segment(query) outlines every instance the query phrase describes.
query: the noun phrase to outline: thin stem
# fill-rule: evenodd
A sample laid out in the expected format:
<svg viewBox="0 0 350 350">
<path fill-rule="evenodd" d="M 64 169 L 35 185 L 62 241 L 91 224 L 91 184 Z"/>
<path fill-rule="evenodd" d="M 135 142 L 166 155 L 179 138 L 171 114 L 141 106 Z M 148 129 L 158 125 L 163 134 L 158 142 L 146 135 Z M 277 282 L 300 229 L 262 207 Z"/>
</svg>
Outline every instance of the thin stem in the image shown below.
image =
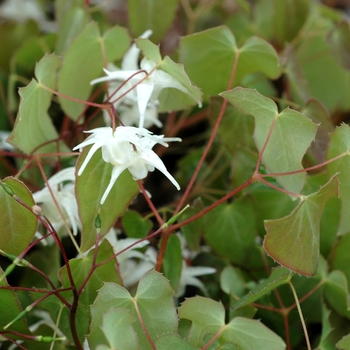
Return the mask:
<svg viewBox="0 0 350 350">
<path fill-rule="evenodd" d="M 147 203 L 152 211 L 152 212 L 157 220 L 158 223 L 161 227 L 164 223 L 158 212 L 153 203 L 149 197 L 141 181 L 139 180 L 138 179 L 138 184 L 142 192 Z"/>
<path fill-rule="evenodd" d="M 300 173 L 307 172 L 318 169 L 339 159 L 350 154 L 350 153 L 348 150 L 331 159 L 314 166 L 297 170 L 286 172 L 280 173 L 260 174 L 259 173 L 260 177 L 274 177 L 283 176 L 292 175 Z"/>
<path fill-rule="evenodd" d="M 151 338 L 149 332 L 148 332 L 146 327 L 144 323 L 139 309 L 137 303 L 137 301 L 134 297 L 133 299 L 133 303 L 139 320 L 142 328 L 147 338 L 149 343 L 151 346 L 153 350 L 156 350 L 156 347 Z"/>
<path fill-rule="evenodd" d="M 255 174 L 258 174 L 258 170 L 260 166 L 264 152 L 267 146 L 271 136 L 273 130 L 276 122 L 277 120 L 277 118 L 275 117 L 272 123 L 268 132 L 268 134 L 265 140 L 261 151 L 259 154 L 259 155 L 255 170 Z"/>
<path fill-rule="evenodd" d="M 296 292 L 293 284 L 291 280 L 287 283 L 289 284 L 293 294 L 296 304 L 300 318 L 301 322 L 304 332 L 307 345 L 307 349 L 310 350 L 312 349 L 311 346 L 307 330 L 305 322 L 300 305 L 297 294 Z"/>
<path fill-rule="evenodd" d="M 198 176 L 198 174 L 208 153 L 211 146 L 213 142 L 225 111 L 226 110 L 227 100 L 224 100 L 222 106 L 210 137 L 205 149 L 203 153 L 192 177 L 175 211 L 176 215 L 184 205 L 184 203 L 190 192 Z M 232 87 L 240 55 L 239 50 L 236 55 L 231 74 L 227 89 L 228 91 Z"/>
</svg>

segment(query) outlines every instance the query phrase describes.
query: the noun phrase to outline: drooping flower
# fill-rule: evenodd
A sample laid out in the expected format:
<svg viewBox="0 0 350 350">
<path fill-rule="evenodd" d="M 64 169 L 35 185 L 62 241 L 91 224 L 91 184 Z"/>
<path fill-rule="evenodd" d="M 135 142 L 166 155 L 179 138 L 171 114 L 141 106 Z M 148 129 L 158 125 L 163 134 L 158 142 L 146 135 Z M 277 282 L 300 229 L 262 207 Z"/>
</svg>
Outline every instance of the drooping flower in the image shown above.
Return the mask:
<svg viewBox="0 0 350 350">
<path fill-rule="evenodd" d="M 92 134 L 83 142 L 73 148 L 73 150 L 80 149 L 92 144 L 92 146 L 78 172 L 79 177 L 81 175 L 95 152 L 100 148 L 102 149 L 102 157 L 104 161 L 110 163 L 114 166 L 109 184 L 102 197 L 100 203 L 103 204 L 117 179 L 124 170 L 128 169 L 134 180 L 144 179 L 147 175 L 149 171 L 154 171 L 155 167 L 164 174 L 174 185 L 179 190 L 180 186 L 168 171 L 159 157 L 152 149 L 154 145 L 158 143 L 166 147 L 168 146 L 167 142 L 181 141 L 181 138 L 164 138 L 164 135 L 154 135 L 148 130 L 142 128 L 118 126 L 115 131 L 109 127 L 103 127 L 94 129 L 86 132 Z"/>
<path fill-rule="evenodd" d="M 108 94 L 111 98 L 111 101 L 115 101 L 113 104 L 124 126 L 128 126 L 139 125 L 140 119 L 140 115 L 138 105 L 138 98 L 136 90 L 133 89 L 133 85 L 130 81 L 124 82 L 121 80 L 110 81 L 108 89 Z M 141 51 L 134 43 L 125 54 L 121 63 L 121 68 L 119 68 L 112 63 L 108 64 L 108 71 L 139 71 L 138 59 Z M 158 107 L 159 103 L 158 99 L 148 101 L 144 115 L 144 127 L 148 128 L 154 125 L 161 128 L 162 124 L 158 118 Z M 111 120 L 108 112 L 104 109 L 104 118 L 106 125 L 111 126 Z M 147 38 L 152 34 L 152 30 L 146 30 L 139 38 Z"/>
<path fill-rule="evenodd" d="M 198 105 L 201 106 L 201 102 L 185 87 L 175 78 L 169 74 L 157 68 L 157 63 L 145 57 L 140 61 L 140 68 L 137 67 L 137 61 L 140 51 L 134 44 L 125 56 L 122 63 L 122 69 L 104 70 L 107 76 L 92 80 L 91 84 L 108 81 L 115 82 L 109 92 L 111 95 L 123 82 L 127 81 L 123 87 L 113 96 L 112 100 L 115 100 L 117 96 L 122 96 L 127 90 L 132 89 L 125 97 L 131 106 L 137 102 L 140 120 L 139 127 L 148 126 L 148 122 L 152 120 L 156 120 L 155 115 L 157 100 L 162 89 L 169 88 L 177 89 L 190 96 L 197 101 Z M 141 37 L 146 38 L 152 33 L 147 30 Z M 122 101 L 123 97 L 119 103 Z"/>
<path fill-rule="evenodd" d="M 74 235 L 76 235 L 79 229 L 81 229 L 81 224 L 78 213 L 78 208 L 74 192 L 75 174 L 75 167 L 69 167 L 52 176 L 48 181 L 52 194 L 46 184 L 43 189 L 33 194 L 34 201 L 41 206 L 43 213 L 51 223 L 57 232 L 65 225 L 65 219 L 72 229 Z M 63 215 L 63 218 L 57 206 L 58 205 Z M 55 197 L 56 203 L 52 197 L 52 195 Z"/>
</svg>

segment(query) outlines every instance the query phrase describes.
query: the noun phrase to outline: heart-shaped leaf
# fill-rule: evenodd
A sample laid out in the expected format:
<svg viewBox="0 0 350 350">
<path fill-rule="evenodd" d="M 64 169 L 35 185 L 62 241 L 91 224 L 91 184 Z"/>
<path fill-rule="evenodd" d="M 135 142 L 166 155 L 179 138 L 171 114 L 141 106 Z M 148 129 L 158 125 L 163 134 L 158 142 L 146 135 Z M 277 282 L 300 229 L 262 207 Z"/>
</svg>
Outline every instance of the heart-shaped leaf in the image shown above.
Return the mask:
<svg viewBox="0 0 350 350">
<path fill-rule="evenodd" d="M 265 226 L 267 233 L 264 240 L 264 247 L 268 255 L 269 255 L 280 264 L 293 271 L 304 275 L 311 276 L 316 273 L 319 259 L 320 241 L 320 222 L 324 206 L 330 197 L 338 196 L 338 178 L 335 176 L 316 193 L 304 197 L 290 215 L 280 219 L 265 221 Z"/>
<path fill-rule="evenodd" d="M 299 170 L 303 169 L 301 162 L 304 155 L 315 137 L 317 125 L 315 124 L 302 114 L 288 108 L 279 113 L 275 102 L 268 98 L 260 94 L 255 90 L 238 87 L 234 89 L 219 94 L 246 114 L 254 116 L 255 120 L 255 124 L 254 137 L 257 148 L 261 152 L 274 122 L 275 123 L 267 145 L 264 151 L 262 159 L 266 167 L 272 172 L 278 173 Z M 292 192 L 299 193 L 304 186 L 306 174 L 303 172 L 291 175 L 277 177 L 277 181 L 286 189 Z"/>
</svg>

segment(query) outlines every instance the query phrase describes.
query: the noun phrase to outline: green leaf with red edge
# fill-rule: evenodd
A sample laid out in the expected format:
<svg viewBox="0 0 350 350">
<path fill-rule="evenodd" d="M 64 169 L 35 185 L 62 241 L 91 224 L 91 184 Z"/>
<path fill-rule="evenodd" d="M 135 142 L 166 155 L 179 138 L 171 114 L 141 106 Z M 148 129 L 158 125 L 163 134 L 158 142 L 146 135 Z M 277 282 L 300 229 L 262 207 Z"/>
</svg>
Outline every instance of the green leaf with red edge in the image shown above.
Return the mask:
<svg viewBox="0 0 350 350">
<path fill-rule="evenodd" d="M 149 29 L 153 30 L 152 40 L 159 42 L 163 37 L 173 22 L 178 6 L 179 0 L 128 0 L 128 10 L 130 29 L 135 37 L 140 36 L 145 31 Z"/>
<path fill-rule="evenodd" d="M 340 219 L 338 230 L 338 235 L 343 235 L 350 232 L 350 222 L 349 218 L 350 204 L 350 183 L 349 179 L 350 165 L 350 127 L 344 124 L 337 128 L 331 135 L 330 141 L 326 157 L 327 160 L 330 160 L 345 152 L 349 152 L 339 159 L 328 164 L 328 171 L 331 176 L 338 173 L 339 185 L 339 193 L 341 202 Z"/>
<path fill-rule="evenodd" d="M 230 29 L 224 26 L 219 27 L 210 29 L 181 38 L 180 43 L 180 60 L 184 65 L 190 79 L 208 95 L 216 95 L 221 92 L 226 90 L 231 76 L 237 54 L 239 53 L 240 55 L 235 73 L 234 85 L 238 84 L 244 76 L 256 72 L 260 72 L 273 79 L 279 76 L 281 72 L 278 56 L 274 49 L 269 43 L 258 37 L 250 37 L 241 48 L 237 47 L 235 38 Z M 210 72 L 210 79 L 208 79 L 208 72 Z"/>
<path fill-rule="evenodd" d="M 17 256 L 21 254 L 25 250 L 32 240 L 35 234 L 37 227 L 37 219 L 34 214 L 17 202 L 13 197 L 6 193 L 4 189 L 0 187 L 0 226 L 3 234 L 0 234 L 0 248 L 7 253 Z M 35 203 L 30 191 L 28 189 L 22 182 L 12 177 L 4 178 L 5 187 L 7 185 L 20 200 L 30 207 L 32 207 Z"/>
<path fill-rule="evenodd" d="M 19 90 L 21 100 L 18 113 L 14 127 L 10 136 L 7 141 L 27 154 L 33 153 L 47 153 L 61 151 L 65 152 L 70 150 L 62 143 L 57 146 L 58 135 L 49 116 L 48 112 L 51 102 L 52 94 L 43 87 L 43 85 L 55 90 L 56 80 L 56 71 L 60 66 L 61 62 L 59 57 L 55 55 L 45 55 L 37 64 L 35 70 L 35 75 L 37 80 L 33 79 L 30 84 Z"/>
<path fill-rule="evenodd" d="M 141 325 L 139 317 L 142 318 L 143 324 L 154 343 L 162 334 L 176 334 L 178 321 L 173 298 L 173 291 L 167 279 L 157 272 L 151 271 L 144 276 L 140 281 L 136 293 L 134 297 L 122 286 L 112 283 L 107 283 L 99 290 L 98 295 L 94 303 L 91 307 L 92 322 L 90 328 L 90 333 L 88 337 L 90 347 L 94 349 L 101 344 L 109 345 L 100 327 L 105 313 L 114 308 L 120 308 L 128 310 L 135 321 L 131 324 L 136 332 L 142 350 L 154 349 L 150 344 Z"/>
<path fill-rule="evenodd" d="M 128 170 L 124 171 L 113 186 L 104 204 L 100 206 L 100 201 L 109 183 L 112 171 L 113 165 L 105 162 L 102 158 L 102 153 L 100 148 L 95 153 L 87 165 L 84 171 L 81 175 L 76 177 L 76 195 L 80 217 L 82 224 L 82 232 L 81 251 L 83 252 L 92 247 L 95 243 L 96 236 L 95 219 L 99 213 L 101 221 L 101 238 L 105 235 L 113 225 L 118 217 L 122 215 L 139 191 L 138 183 L 133 180 Z M 76 167 L 79 169 L 91 147 L 85 147 L 77 161 Z"/>
<path fill-rule="evenodd" d="M 93 248 L 86 256 L 79 258 L 71 259 L 69 263 L 72 275 L 78 290 L 80 288 L 87 277 L 88 281 L 85 286 L 79 300 L 86 306 L 88 306 L 92 304 L 96 298 L 98 290 L 102 287 L 105 282 L 113 282 L 121 285 L 121 279 L 116 267 L 116 259 L 112 259 L 106 263 L 95 269 L 91 276 L 89 276 L 92 266 L 95 251 Z M 110 258 L 114 253 L 113 249 L 108 241 L 104 240 L 98 247 L 96 262 L 98 264 Z M 59 273 L 59 277 L 62 284 L 65 288 L 70 287 L 70 281 L 68 275 L 66 266 L 63 266 Z"/>
<path fill-rule="evenodd" d="M 12 321 L 23 311 L 17 296 L 13 290 L 7 289 L 0 289 L 1 294 L 0 303 L 0 331 L 3 331 L 3 327 Z M 32 334 L 28 328 L 25 318 L 22 318 L 11 325 L 7 330 L 29 335 Z M 0 267 L 0 287 L 7 287 L 9 286 L 6 280 L 3 276 L 4 272 Z M 14 338 L 10 334 L 5 334 L 11 338 Z M 14 336 L 15 340 L 17 338 L 17 336 Z"/>
<path fill-rule="evenodd" d="M 58 92 L 64 95 L 85 101 L 88 99 L 93 87 L 90 84 L 91 81 L 103 74 L 104 60 L 110 62 L 122 57 L 129 47 L 130 43 L 129 37 L 125 28 L 119 27 L 114 27 L 108 30 L 105 34 L 101 36 L 97 23 L 91 22 L 86 27 L 80 34 L 80 35 L 73 40 L 63 56 L 62 68 L 59 74 L 58 81 Z M 67 115 L 75 121 L 86 107 L 84 104 L 76 102 L 60 96 L 59 98 L 61 106 Z"/>
<path fill-rule="evenodd" d="M 264 151 L 262 159 L 265 166 L 273 173 L 289 172 L 303 169 L 302 159 L 314 138 L 318 126 L 302 114 L 288 108 L 279 113 L 275 102 L 268 98 L 260 94 L 255 90 L 238 87 L 232 90 L 219 94 L 244 113 L 254 116 L 255 120 L 255 124 L 254 137 L 257 148 L 261 152 L 266 141 L 269 136 L 268 142 Z M 287 190 L 298 194 L 302 189 L 304 185 L 306 175 L 304 171 L 296 174 L 276 177 L 277 181 Z M 270 136 L 268 135 L 274 122 L 275 123 Z"/>
<path fill-rule="evenodd" d="M 291 214 L 281 219 L 265 221 L 265 226 L 267 233 L 264 240 L 264 247 L 268 255 L 278 262 L 281 265 L 293 271 L 304 275 L 311 276 L 316 273 L 318 265 L 320 245 L 320 222 L 323 210 L 326 203 L 330 198 L 338 195 L 338 178 L 335 176 L 317 192 L 308 196 L 304 196 L 298 205 Z"/>
<path fill-rule="evenodd" d="M 233 345 L 242 350 L 260 349 L 263 350 L 280 350 L 285 349 L 285 345 L 284 341 L 265 326 L 256 320 L 252 320 L 240 317 L 235 317 L 227 324 L 225 324 L 225 310 L 222 303 L 210 299 L 196 296 L 196 297 L 185 300 L 178 310 L 179 317 L 190 320 L 192 324 L 186 338 L 189 344 L 196 347 L 203 347 L 207 341 L 214 336 L 218 336 L 219 343 L 223 345 L 228 343 Z"/>
</svg>

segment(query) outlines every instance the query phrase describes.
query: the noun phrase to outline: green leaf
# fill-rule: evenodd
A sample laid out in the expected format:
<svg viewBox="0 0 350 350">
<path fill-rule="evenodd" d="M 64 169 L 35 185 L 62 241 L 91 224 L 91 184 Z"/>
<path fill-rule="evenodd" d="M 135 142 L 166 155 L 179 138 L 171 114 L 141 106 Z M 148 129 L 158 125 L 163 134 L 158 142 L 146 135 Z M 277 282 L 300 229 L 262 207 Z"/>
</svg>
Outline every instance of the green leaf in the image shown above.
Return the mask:
<svg viewBox="0 0 350 350">
<path fill-rule="evenodd" d="M 164 257 L 163 264 L 163 268 L 164 274 L 169 280 L 172 287 L 176 292 L 179 285 L 181 275 L 182 267 L 182 252 L 180 240 L 178 236 L 173 234 L 169 238 L 165 252 Z"/>
<path fill-rule="evenodd" d="M 125 234 L 130 238 L 142 238 L 146 237 L 153 225 L 150 219 L 144 219 L 138 212 L 131 210 L 127 210 L 122 217 L 122 224 L 125 231 Z"/>
<path fill-rule="evenodd" d="M 96 229 L 94 223 L 95 219 L 99 213 L 101 221 L 101 237 L 106 234 L 118 218 L 125 211 L 132 200 L 137 194 L 139 190 L 137 182 L 133 180 L 129 171 L 124 171 L 118 179 L 106 199 L 105 203 L 101 207 L 100 201 L 109 183 L 113 166 L 103 160 L 100 148 L 95 153 L 87 165 L 83 173 L 76 178 L 76 195 L 82 227 L 82 233 L 81 252 L 84 252 L 95 244 L 96 234 Z M 77 160 L 77 169 L 80 167 L 89 151 L 90 147 L 86 147 Z"/>
<path fill-rule="evenodd" d="M 273 122 L 275 122 L 275 124 L 262 158 L 263 162 L 269 171 L 277 173 L 303 169 L 301 162 L 304 155 L 315 137 L 317 126 L 302 114 L 287 108 L 279 114 L 275 102 L 254 90 L 239 87 L 219 94 L 247 115 L 253 115 L 255 119 L 255 124 L 254 137 L 257 148 L 261 152 L 267 138 Z M 304 186 L 306 174 L 303 172 L 295 174 L 277 177 L 277 181 L 286 189 L 292 192 L 299 193 Z"/>
<path fill-rule="evenodd" d="M 333 249 L 329 258 L 330 264 L 330 268 L 333 270 L 339 270 L 343 272 L 347 279 L 348 285 L 350 285 L 350 274 L 349 255 L 350 237 L 350 233 L 348 233 L 340 238 L 336 243 Z"/>
<path fill-rule="evenodd" d="M 145 31 L 149 29 L 153 30 L 152 38 L 155 42 L 159 42 L 167 31 L 173 21 L 178 5 L 179 0 L 169 0 L 165 1 L 161 0 L 128 0 L 128 10 L 130 27 L 132 32 L 135 37 L 140 36 Z"/>
<path fill-rule="evenodd" d="M 162 59 L 162 55 L 161 57 L 159 45 L 157 45 L 145 38 L 138 38 L 136 39 L 135 40 L 136 46 L 141 50 L 143 55 L 156 63 L 159 63 Z"/>
<path fill-rule="evenodd" d="M 328 42 L 331 46 L 333 50 L 333 54 L 335 55 L 339 63 L 346 69 L 350 69 L 350 28 L 349 24 L 344 20 L 339 23 L 333 28 L 329 34 L 328 38 Z"/>
<path fill-rule="evenodd" d="M 240 317 L 237 317 L 230 321 L 223 332 L 220 336 L 220 340 L 225 343 L 233 343 L 238 349 L 245 350 L 257 349 L 262 350 L 282 350 L 286 349 L 286 344 L 281 338 L 259 321 Z"/>
<path fill-rule="evenodd" d="M 199 251 L 201 239 L 203 232 L 203 218 L 199 217 L 197 220 L 193 221 L 186 225 L 181 228 L 184 237 L 187 245 L 191 250 L 195 251 Z M 181 216 L 179 222 L 181 222 L 186 220 L 197 214 L 204 209 L 203 203 L 200 199 L 196 199 L 190 208 L 187 209 Z"/>
<path fill-rule="evenodd" d="M 264 240 L 264 247 L 268 255 L 269 255 L 280 264 L 293 271 L 304 275 L 311 276 L 316 273 L 319 259 L 320 241 L 320 221 L 324 207 L 329 198 L 338 195 L 338 178 L 335 176 L 317 192 L 303 198 L 291 214 L 281 219 L 265 221 L 265 226 L 267 233 Z"/>
<path fill-rule="evenodd" d="M 71 259 L 69 263 L 72 275 L 78 290 L 81 287 L 86 278 L 90 278 L 89 279 L 84 288 L 80 298 L 80 302 L 87 306 L 91 305 L 96 298 L 99 289 L 107 282 L 113 282 L 121 285 L 121 279 L 116 267 L 116 259 L 112 259 L 98 268 L 89 277 L 95 252 L 93 248 L 86 256 L 79 258 Z M 98 247 L 96 262 L 98 264 L 110 258 L 114 253 L 112 248 L 108 241 L 104 240 Z M 60 280 L 65 288 L 70 287 L 70 281 L 68 275 L 66 266 L 64 266 L 59 273 Z"/>
<path fill-rule="evenodd" d="M 157 69 L 164 71 L 172 77 L 186 89 L 188 93 L 185 93 L 177 89 L 169 88 L 163 89 L 159 98 L 160 104 L 158 108 L 159 112 L 171 112 L 169 111 L 184 109 L 196 103 L 201 104 L 201 96 L 202 94 L 199 88 L 193 85 L 185 71 L 183 65 L 174 62 L 167 56 L 162 59 L 160 54 L 159 47 L 147 39 L 140 38 L 135 40 L 138 47 L 141 49 L 144 56 L 158 64 Z"/>
<path fill-rule="evenodd" d="M 256 14 L 259 18 L 259 14 L 268 20 L 260 24 L 270 27 L 271 34 L 275 40 L 276 38 L 281 45 L 285 45 L 286 42 L 291 42 L 296 37 L 308 18 L 310 7 L 310 2 L 307 0 L 291 0 L 279 1 L 269 0 L 272 12 L 267 10 L 265 1 L 259 3 L 265 8 L 260 7 L 256 10 Z M 257 19 L 258 23 L 260 21 L 258 17 Z M 265 13 L 258 12 L 259 10 Z"/>
<path fill-rule="evenodd" d="M 180 319 L 184 318 L 190 320 L 192 323 L 191 327 L 186 337 L 189 344 L 195 347 L 202 347 L 204 344 L 204 336 L 207 334 L 216 334 L 225 324 L 224 320 L 225 316 L 225 309 L 221 303 L 208 298 L 198 296 L 196 297 L 186 299 L 178 309 L 178 314 Z"/>
<path fill-rule="evenodd" d="M 233 266 L 226 266 L 223 270 L 220 275 L 220 286 L 223 291 L 227 294 L 231 294 L 234 297 L 238 298 L 244 294 L 245 287 L 245 283 L 244 278 L 240 269 L 232 267 Z"/>
<path fill-rule="evenodd" d="M 4 189 L 0 187 L 0 226 L 3 234 L 0 234 L 0 248 L 7 253 L 17 256 L 21 254 L 25 250 L 32 240 L 35 234 L 37 227 L 37 219 L 34 214 L 17 202 L 13 197 L 6 193 Z M 31 194 L 27 187 L 20 181 L 12 177 L 8 177 L 3 181 L 21 201 L 30 207 L 32 207 L 35 203 Z"/>
<path fill-rule="evenodd" d="M 332 271 L 327 277 L 324 289 L 324 297 L 332 308 L 337 311 L 337 313 L 349 319 L 350 319 L 350 307 L 348 285 L 346 278 L 343 272 L 336 270 L 338 271 Z"/>
<path fill-rule="evenodd" d="M 251 262 L 252 252 L 255 246 L 255 214 L 252 201 L 247 197 L 235 201 L 230 204 L 222 204 L 204 216 L 204 236 L 206 240 L 218 254 L 225 258 L 229 259 L 236 264 L 246 265 Z"/>
<path fill-rule="evenodd" d="M 259 349 L 273 350 L 285 349 L 285 344 L 282 339 L 258 321 L 237 317 L 232 320 L 226 326 L 224 321 L 225 315 L 225 311 L 222 304 L 211 299 L 200 297 L 195 297 L 186 300 L 179 308 L 178 312 L 180 318 L 185 318 L 193 322 L 186 338 L 190 345 L 197 347 L 201 347 L 215 335 L 219 335 L 218 338 L 220 344 L 234 344 L 235 348 L 244 350 Z"/>
<path fill-rule="evenodd" d="M 172 350 L 176 349 L 187 350 L 195 350 L 198 348 L 193 347 L 187 343 L 187 342 L 177 335 L 171 334 L 167 335 L 164 335 L 159 338 L 156 343 L 156 346 L 157 350 Z"/>
<path fill-rule="evenodd" d="M 304 114 L 315 123 L 319 125 L 316 136 L 315 142 L 313 142 L 309 151 L 320 164 L 325 161 L 326 154 L 326 150 L 328 146 L 330 139 L 330 135 L 334 130 L 334 126 L 332 122 L 330 114 L 327 112 L 321 102 L 313 99 L 309 99 L 305 107 L 302 111 L 303 115 Z"/>
<path fill-rule="evenodd" d="M 128 311 L 124 309 L 120 309 L 116 308 L 111 310 L 104 315 L 103 318 L 102 330 L 109 344 L 109 347 L 102 345 L 98 346 L 97 350 L 117 349 L 121 349 L 136 350 L 140 349 L 138 340 L 137 335 L 134 330 L 132 326 L 134 319 Z"/>
<path fill-rule="evenodd" d="M 28 86 L 20 89 L 19 93 L 21 97 L 21 101 L 15 125 L 8 141 L 13 145 L 22 151 L 27 154 L 36 153 L 44 153 L 57 152 L 57 149 L 64 152 L 70 150 L 63 144 L 57 145 L 55 141 L 58 139 L 58 135 L 48 114 L 48 109 L 51 103 L 52 94 L 45 89 L 43 85 L 55 90 L 56 80 L 56 71 L 60 65 L 60 60 L 58 56 L 54 55 L 46 55 L 37 64 L 35 70 L 35 75 L 37 80 L 33 79 Z"/>
<path fill-rule="evenodd" d="M 350 348 L 350 334 L 349 334 L 345 336 L 336 344 L 336 348 L 340 350 L 349 350 Z"/>
<path fill-rule="evenodd" d="M 350 93 L 350 86 L 349 84 L 350 72 L 339 65 L 332 48 L 327 41 L 328 32 L 334 28 L 334 21 L 319 15 L 317 15 L 317 11 L 313 11 L 314 15 L 311 22 L 302 38 L 296 48 L 296 57 L 300 65 L 300 69 L 307 82 L 308 88 L 311 96 L 321 101 L 330 112 L 348 110 L 350 107 L 350 100 L 347 98 Z M 324 74 L 324 67 L 327 67 L 327 75 Z M 338 87 L 335 90 L 334 86 Z"/>
<path fill-rule="evenodd" d="M 82 100 L 87 100 L 92 90 L 91 81 L 101 75 L 104 64 L 104 57 L 107 63 L 119 58 L 125 53 L 129 46 L 129 38 L 125 29 L 119 27 L 110 29 L 101 37 L 97 23 L 91 22 L 86 27 L 80 35 L 73 40 L 63 55 L 63 62 L 58 81 L 58 90 L 61 94 Z M 65 97 L 59 97 L 61 106 L 67 115 L 75 121 L 86 107 L 84 104 L 69 100 Z"/>
<path fill-rule="evenodd" d="M 245 75 L 257 72 L 262 72 L 270 78 L 277 78 L 280 74 L 281 70 L 277 53 L 269 43 L 258 37 L 252 37 L 248 39 L 242 47 L 238 48 L 234 37 L 230 29 L 224 26 L 216 27 L 204 31 L 183 37 L 180 42 L 180 60 L 184 65 L 191 80 L 202 89 L 205 94 L 212 95 L 216 95 L 227 89 L 229 81 L 237 54 L 240 54 L 233 85 L 237 85 Z M 198 53 L 200 53 L 200 62 L 198 59 Z M 208 79 L 208 72 L 210 72 L 210 79 Z"/>
<path fill-rule="evenodd" d="M 152 349 L 140 323 L 139 317 L 141 316 L 144 326 L 154 343 L 161 335 L 177 333 L 177 324 L 178 322 L 173 299 L 173 291 L 167 279 L 157 272 L 153 271 L 148 273 L 140 280 L 136 294 L 133 298 L 125 288 L 112 283 L 107 283 L 99 290 L 98 295 L 94 303 L 91 307 L 92 320 L 90 330 L 89 341 L 90 347 L 94 349 L 99 345 L 108 343 L 104 336 L 100 327 L 105 313 L 114 308 L 120 308 L 128 310 L 135 321 L 131 325 L 135 331 L 138 337 L 141 349 L 144 350 Z"/>
<path fill-rule="evenodd" d="M 288 283 L 293 275 L 290 271 L 282 267 L 280 267 L 273 270 L 270 276 L 263 282 L 258 285 L 252 290 L 242 298 L 232 305 L 232 308 L 236 309 L 250 304 L 259 299 L 281 285 Z"/>
<path fill-rule="evenodd" d="M 69 46 L 72 40 L 78 35 L 82 32 L 88 23 L 90 18 L 87 8 L 82 2 L 80 6 L 76 4 L 71 6 L 67 6 L 67 2 L 68 1 L 64 0 L 64 5 L 62 0 L 60 0 L 55 2 L 57 14 L 58 23 L 60 27 L 56 44 L 56 52 L 59 54 L 63 53 Z"/>
<path fill-rule="evenodd" d="M 5 326 L 12 321 L 23 311 L 17 296 L 13 290 L 7 289 L 0 289 L 0 309 L 1 313 L 0 322 L 0 330 L 2 331 L 4 326 Z M 28 328 L 25 318 L 22 318 L 11 325 L 7 330 L 25 334 L 32 334 Z M 9 286 L 5 278 L 3 278 L 3 271 L 0 267 L 0 286 Z M 11 338 L 14 336 L 8 334 Z"/>
<path fill-rule="evenodd" d="M 343 235 L 350 232 L 349 209 L 350 211 L 350 183 L 348 175 L 350 170 L 350 155 L 349 153 L 339 159 L 328 164 L 328 170 L 330 176 L 337 174 L 339 181 L 339 193 L 341 201 L 340 220 L 338 230 L 338 235 Z M 350 127 L 344 123 L 332 133 L 326 158 L 329 160 L 334 158 L 345 152 L 350 152 Z"/>
</svg>

